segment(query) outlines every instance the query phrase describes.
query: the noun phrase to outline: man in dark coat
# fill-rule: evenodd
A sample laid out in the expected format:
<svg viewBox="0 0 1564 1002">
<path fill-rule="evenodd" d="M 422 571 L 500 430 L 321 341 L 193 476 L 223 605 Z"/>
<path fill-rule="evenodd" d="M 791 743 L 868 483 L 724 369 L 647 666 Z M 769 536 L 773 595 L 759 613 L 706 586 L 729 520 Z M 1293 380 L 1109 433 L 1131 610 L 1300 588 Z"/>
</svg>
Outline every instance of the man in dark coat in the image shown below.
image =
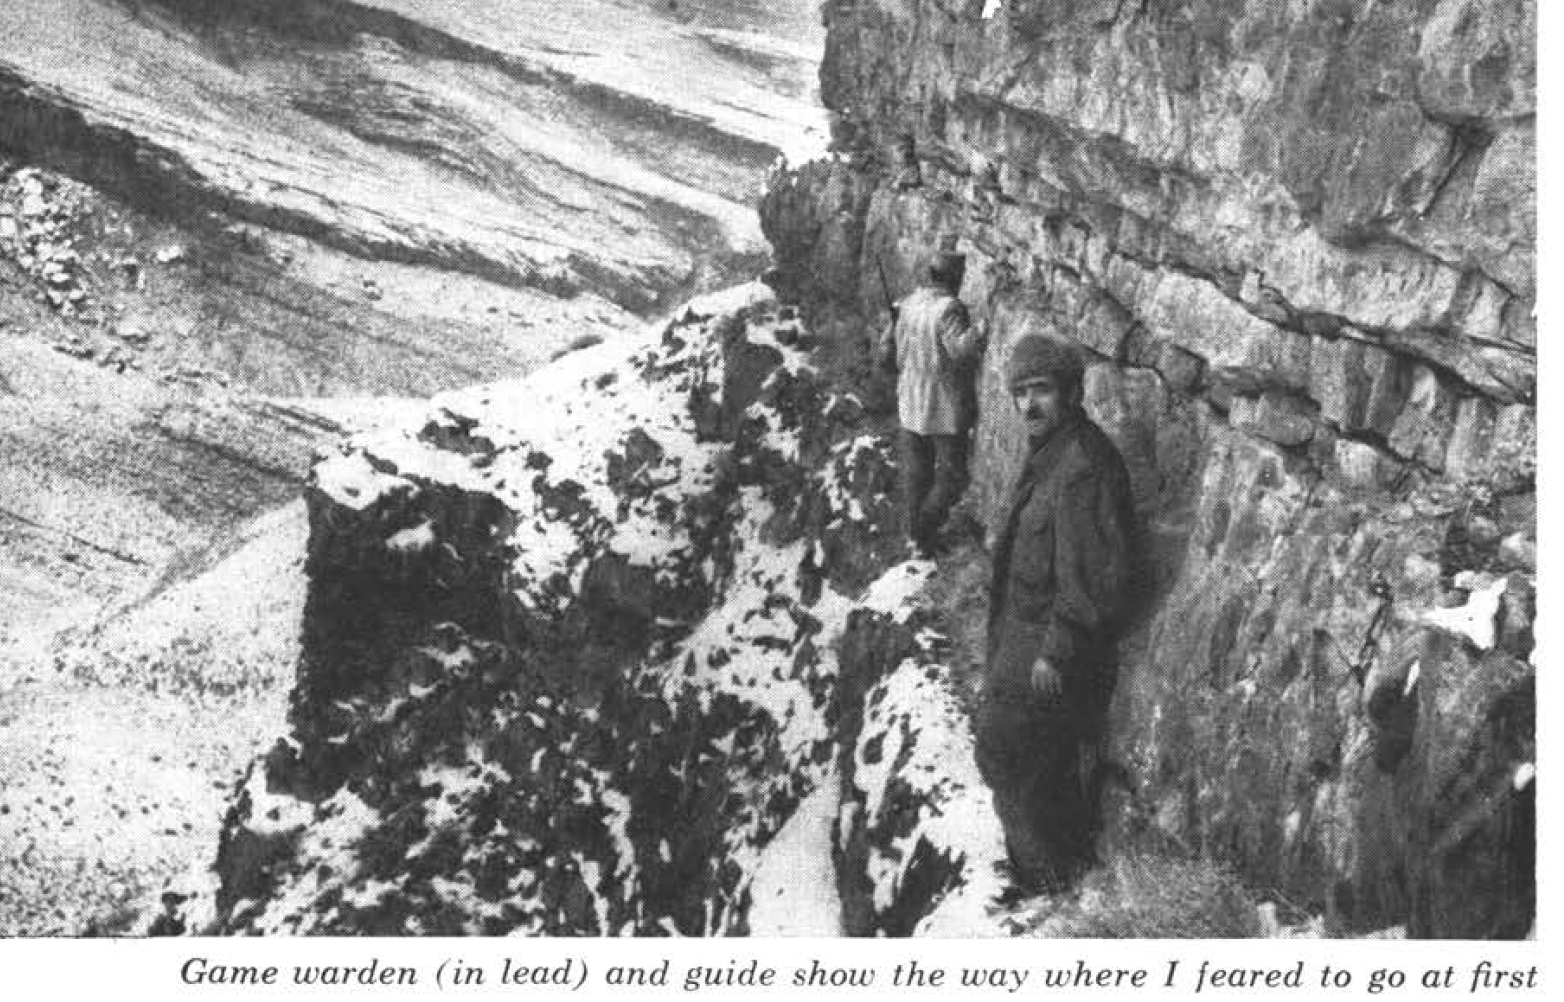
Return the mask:
<svg viewBox="0 0 1564 1002">
<path fill-rule="evenodd" d="M 1029 435 L 1028 453 L 994 549 L 987 660 L 976 728 L 978 763 L 990 786 L 1016 872 L 1028 889 L 1057 889 L 1070 883 L 1091 860 L 1097 806 L 1094 777 L 1087 774 L 1103 734 L 1107 705 L 1115 680 L 1115 642 L 1126 612 L 1133 577 L 1133 503 L 1125 463 L 1114 445 L 1081 409 L 1083 364 L 1073 347 L 1032 334 L 1018 342 L 1006 370 L 1011 392 Z"/>
</svg>

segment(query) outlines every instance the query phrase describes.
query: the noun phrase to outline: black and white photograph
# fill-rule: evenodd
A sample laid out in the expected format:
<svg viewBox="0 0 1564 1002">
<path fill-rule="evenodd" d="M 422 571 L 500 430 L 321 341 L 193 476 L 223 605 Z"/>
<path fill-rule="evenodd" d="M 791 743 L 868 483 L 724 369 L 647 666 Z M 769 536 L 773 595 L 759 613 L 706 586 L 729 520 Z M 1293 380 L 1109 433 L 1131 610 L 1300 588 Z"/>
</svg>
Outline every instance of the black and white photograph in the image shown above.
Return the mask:
<svg viewBox="0 0 1564 1002">
<path fill-rule="evenodd" d="M 0 0 L 0 940 L 258 936 L 1524 940 L 1537 938 L 1537 0 Z M 178 977 L 221 985 L 225 972 L 207 947 Z M 1472 990 L 1532 988 L 1496 974 Z"/>
</svg>

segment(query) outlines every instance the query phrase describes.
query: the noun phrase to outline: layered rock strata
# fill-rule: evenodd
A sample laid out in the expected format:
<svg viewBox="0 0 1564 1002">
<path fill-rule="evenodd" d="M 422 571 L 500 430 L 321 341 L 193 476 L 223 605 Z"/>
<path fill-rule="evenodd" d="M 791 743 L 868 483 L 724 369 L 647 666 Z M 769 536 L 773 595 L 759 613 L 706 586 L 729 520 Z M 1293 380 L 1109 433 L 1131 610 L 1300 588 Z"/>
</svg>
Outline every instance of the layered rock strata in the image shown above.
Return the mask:
<svg viewBox="0 0 1564 1002">
<path fill-rule="evenodd" d="M 858 359 L 889 295 L 906 292 L 938 235 L 957 233 L 970 261 L 962 296 L 989 331 L 975 462 L 974 509 L 993 527 L 1022 442 L 1000 375 L 1011 344 L 1034 330 L 1071 338 L 1092 355 L 1086 404 L 1129 459 L 1154 565 L 1140 622 L 1128 646 L 1114 713 L 1115 755 L 1130 778 L 1129 826 L 1237 865 L 1249 883 L 1324 915 L 1341 932 L 1405 922 L 1414 936 L 1520 936 L 1529 929 L 1534 900 L 1534 668 L 1531 662 L 1535 539 L 1534 3 L 1437 0 L 1358 6 L 1328 2 L 1285 5 L 1207 0 L 1175 5 L 839 0 L 827 5 L 823 96 L 835 115 L 838 155 L 777 177 L 762 209 L 784 290 L 810 304 L 810 318 L 843 358 Z"/>
</svg>

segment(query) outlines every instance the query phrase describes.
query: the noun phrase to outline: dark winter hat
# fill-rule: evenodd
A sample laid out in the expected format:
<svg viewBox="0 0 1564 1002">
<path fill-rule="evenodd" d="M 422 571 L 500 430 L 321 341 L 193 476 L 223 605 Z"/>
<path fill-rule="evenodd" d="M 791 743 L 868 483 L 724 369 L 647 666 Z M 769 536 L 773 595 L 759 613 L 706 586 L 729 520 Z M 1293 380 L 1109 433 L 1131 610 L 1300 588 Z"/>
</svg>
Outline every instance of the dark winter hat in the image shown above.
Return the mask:
<svg viewBox="0 0 1564 1002">
<path fill-rule="evenodd" d="M 1078 351 L 1069 343 L 1032 333 L 1020 339 L 1012 351 L 1006 370 L 1007 379 L 1012 392 L 1028 381 L 1047 376 L 1068 384 L 1078 384 L 1084 376 L 1084 363 Z"/>
<path fill-rule="evenodd" d="M 964 275 L 966 257 L 957 251 L 957 237 L 952 234 L 946 234 L 940 238 L 936 251 L 930 259 L 929 266 L 930 275 L 937 280 L 948 279 L 958 284 Z"/>
</svg>

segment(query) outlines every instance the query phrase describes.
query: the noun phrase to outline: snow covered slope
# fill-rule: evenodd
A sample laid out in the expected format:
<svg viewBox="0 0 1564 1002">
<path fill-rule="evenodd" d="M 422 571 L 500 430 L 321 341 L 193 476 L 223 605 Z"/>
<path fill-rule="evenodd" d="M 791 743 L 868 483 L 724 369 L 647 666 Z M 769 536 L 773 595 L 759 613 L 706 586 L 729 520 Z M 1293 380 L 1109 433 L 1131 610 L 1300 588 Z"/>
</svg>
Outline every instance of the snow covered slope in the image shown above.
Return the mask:
<svg viewBox="0 0 1564 1002">
<path fill-rule="evenodd" d="M 0 594 L 0 714 L 11 760 L 46 766 L 0 777 L 0 853 L 18 861 L 0 879 L 0 898 L 37 897 L 5 932 L 58 932 L 81 927 L 78 890 L 161 879 L 190 840 L 204 842 L 235 763 L 250 759 L 254 732 L 275 733 L 274 714 L 234 710 L 246 733 L 226 743 L 227 696 L 180 703 L 199 652 L 230 644 L 223 613 L 233 596 L 186 591 L 235 553 L 238 528 L 299 496 L 315 447 L 442 390 L 525 374 L 572 343 L 615 339 L 692 293 L 754 272 L 764 251 L 750 204 L 780 150 L 797 156 L 819 144 L 825 119 L 813 98 L 822 27 L 815 2 L 414 3 L 319 0 L 16 0 L 0 7 Z M 99 818 L 92 801 L 34 777 L 112 773 L 117 786 L 169 790 L 162 769 L 183 729 L 226 739 L 198 772 L 207 800 L 172 795 L 135 800 L 148 838 L 107 851 L 76 836 Z M 149 752 L 136 729 L 94 723 L 120 703 L 170 724 Z M 296 626 L 266 621 L 262 641 L 296 645 Z M 198 614 L 167 606 L 168 594 L 207 603 Z M 167 651 L 140 639 L 168 633 L 188 638 Z M 71 887 L 60 916 L 41 888 Z"/>
<path fill-rule="evenodd" d="M 677 934 L 999 931 L 987 914 L 1003 842 L 972 760 L 970 734 L 923 595 L 934 565 L 898 559 L 888 446 L 852 399 L 830 395 L 802 349 L 810 335 L 757 284 L 691 304 L 675 322 L 637 342 L 584 349 L 525 379 L 441 395 L 419 421 L 355 436 L 314 470 L 304 648 L 289 733 L 255 764 L 232 800 L 209 885 L 154 922 L 159 931 Z M 807 887 L 779 888 L 777 870 L 806 858 L 816 878 Z"/>
</svg>

